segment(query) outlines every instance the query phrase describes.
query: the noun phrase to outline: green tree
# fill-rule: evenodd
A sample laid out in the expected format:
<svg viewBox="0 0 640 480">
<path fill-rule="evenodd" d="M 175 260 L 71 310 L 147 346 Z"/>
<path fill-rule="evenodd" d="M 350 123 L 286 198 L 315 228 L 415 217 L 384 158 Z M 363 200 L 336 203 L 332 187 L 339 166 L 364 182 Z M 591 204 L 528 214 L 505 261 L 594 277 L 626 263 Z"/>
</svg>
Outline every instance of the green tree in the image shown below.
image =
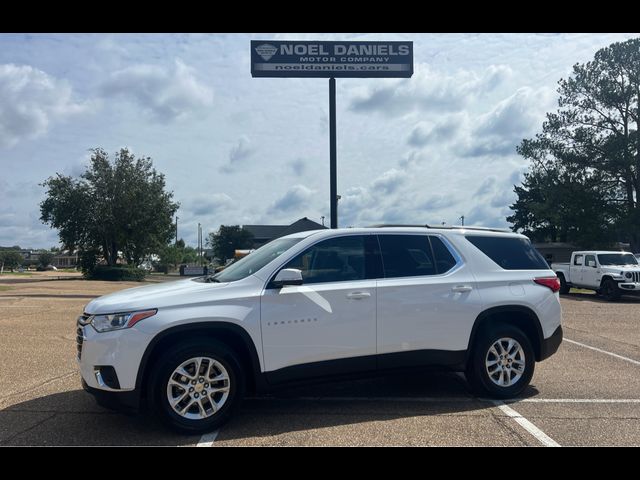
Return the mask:
<svg viewBox="0 0 640 480">
<path fill-rule="evenodd" d="M 47 190 L 45 200 L 40 204 L 41 220 L 52 227 L 58 229 L 61 243 L 67 248 L 81 250 L 81 266 L 85 272 L 92 269 L 101 257 L 109 266 L 116 265 L 120 251 L 129 264 L 138 265 L 145 256 L 158 250 L 172 240 L 175 230 L 172 219 L 179 205 L 172 201 L 173 193 L 165 191 L 165 176 L 155 170 L 149 157 L 137 158 L 125 148 L 116 153 L 114 161 L 110 161 L 107 153 L 100 148 L 92 150 L 90 164 L 79 179 L 59 174 L 46 180 L 43 185 Z"/>
<path fill-rule="evenodd" d="M 13 250 L 2 250 L 0 253 L 0 273 L 6 268 L 10 269 L 12 273 L 15 268 L 23 264 L 24 260 L 22 256 L 19 251 Z"/>
<path fill-rule="evenodd" d="M 159 250 L 160 261 L 160 265 L 170 266 L 175 269 L 182 259 L 183 253 L 181 249 L 175 245 L 166 245 Z"/>
<path fill-rule="evenodd" d="M 195 248 L 189 246 L 185 246 L 182 250 L 182 258 L 181 263 L 188 264 L 195 264 L 198 262 L 198 258 L 197 251 Z"/>
<path fill-rule="evenodd" d="M 640 38 L 613 44 L 596 52 L 594 59 L 586 64 L 576 64 L 570 77 L 559 81 L 559 109 L 554 113 L 548 113 L 541 132 L 533 139 L 523 140 L 517 151 L 532 162 L 532 167 L 522 186 L 515 189 L 519 200 L 511 207 L 515 213 L 507 219 L 513 222 L 515 230 L 534 232 L 552 240 L 555 236 L 587 246 L 595 241 L 606 243 L 615 239 L 630 242 L 633 251 L 640 251 L 640 121 Z"/>
<path fill-rule="evenodd" d="M 253 241 L 253 235 L 249 231 L 244 229 L 239 226 L 229 226 L 221 225 L 218 231 L 210 233 L 206 244 L 214 250 L 214 256 L 224 263 L 227 259 L 234 258 L 236 249 L 246 249 L 251 248 Z"/>
<path fill-rule="evenodd" d="M 46 268 L 49 264 L 50 265 L 53 260 L 54 256 L 54 254 L 50 252 L 40 252 L 38 256 L 38 263 L 41 267 L 45 267 Z"/>
</svg>

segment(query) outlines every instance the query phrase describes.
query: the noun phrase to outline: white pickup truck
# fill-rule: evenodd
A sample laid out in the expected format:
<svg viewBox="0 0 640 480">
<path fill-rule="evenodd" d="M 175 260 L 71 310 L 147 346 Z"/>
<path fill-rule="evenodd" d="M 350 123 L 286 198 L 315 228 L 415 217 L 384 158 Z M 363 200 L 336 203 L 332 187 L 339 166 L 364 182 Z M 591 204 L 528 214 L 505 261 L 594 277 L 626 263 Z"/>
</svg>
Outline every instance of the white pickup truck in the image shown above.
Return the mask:
<svg viewBox="0 0 640 480">
<path fill-rule="evenodd" d="M 638 260 L 632 253 L 616 251 L 577 251 L 572 253 L 570 263 L 552 263 L 551 267 L 558 277 L 561 283 L 560 293 L 568 293 L 571 287 L 595 290 L 599 294 L 609 301 L 617 300 L 622 293 L 640 293 L 640 266 Z"/>
</svg>

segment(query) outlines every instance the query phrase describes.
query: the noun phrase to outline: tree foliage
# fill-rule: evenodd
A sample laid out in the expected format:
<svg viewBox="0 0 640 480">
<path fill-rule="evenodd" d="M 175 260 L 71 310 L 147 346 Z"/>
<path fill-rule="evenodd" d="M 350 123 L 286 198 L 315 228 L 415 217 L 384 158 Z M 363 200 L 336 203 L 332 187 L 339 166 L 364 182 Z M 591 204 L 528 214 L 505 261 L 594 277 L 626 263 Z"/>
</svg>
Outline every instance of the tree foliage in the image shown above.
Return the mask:
<svg viewBox="0 0 640 480">
<path fill-rule="evenodd" d="M 556 112 L 547 114 L 542 130 L 534 139 L 526 139 L 518 146 L 518 153 L 532 162 L 523 184 L 515 189 L 519 199 L 510 207 L 515 213 L 506 219 L 514 224 L 514 230 L 526 232 L 539 240 L 570 241 L 586 247 L 604 246 L 614 240 L 630 242 L 634 251 L 640 251 L 640 207 L 638 203 L 640 190 L 640 38 L 613 44 L 598 51 L 592 61 L 574 65 L 572 75 L 559 81 L 559 107 Z"/>
<path fill-rule="evenodd" d="M 223 263 L 228 259 L 234 258 L 236 249 L 246 249 L 251 248 L 253 241 L 253 235 L 249 231 L 244 229 L 239 226 L 229 226 L 221 225 L 218 231 L 210 233 L 206 244 L 213 248 L 214 256 Z"/>
<path fill-rule="evenodd" d="M 44 251 L 46 252 L 43 252 L 39 253 L 38 258 L 38 262 L 39 266 L 46 268 L 53 261 L 54 255 L 53 253 Z"/>
<path fill-rule="evenodd" d="M 81 264 L 85 272 L 92 269 L 101 257 L 110 267 L 116 264 L 120 251 L 128 264 L 137 265 L 147 254 L 152 253 L 168 243 L 173 237 L 175 229 L 172 219 L 179 206 L 172 201 L 173 193 L 165 191 L 164 175 L 155 170 L 149 157 L 137 158 L 125 148 L 116 153 L 114 161 L 110 161 L 107 153 L 99 148 L 93 149 L 89 166 L 79 179 L 59 174 L 46 180 L 43 185 L 47 190 L 45 200 L 40 204 L 41 220 L 52 227 L 58 229 L 61 243 L 68 249 L 79 249 L 81 253 Z"/>
<path fill-rule="evenodd" d="M 159 250 L 160 261 L 159 264 L 163 266 L 170 266 L 175 269 L 181 264 L 193 264 L 197 263 L 198 259 L 197 253 L 195 248 L 185 245 L 184 239 L 180 239 L 175 245 L 167 245 Z"/>
<path fill-rule="evenodd" d="M 0 272 L 4 269 L 10 269 L 12 273 L 14 269 L 23 264 L 24 259 L 18 250 L 3 249 L 5 250 L 0 250 Z"/>
</svg>

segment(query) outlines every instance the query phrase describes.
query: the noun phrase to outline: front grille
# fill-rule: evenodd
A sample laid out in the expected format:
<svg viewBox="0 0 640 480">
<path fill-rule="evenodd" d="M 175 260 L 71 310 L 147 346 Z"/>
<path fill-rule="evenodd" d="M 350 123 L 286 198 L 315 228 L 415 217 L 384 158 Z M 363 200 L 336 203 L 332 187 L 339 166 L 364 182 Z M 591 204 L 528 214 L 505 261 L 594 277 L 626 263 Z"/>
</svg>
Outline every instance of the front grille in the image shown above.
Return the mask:
<svg viewBox="0 0 640 480">
<path fill-rule="evenodd" d="M 77 329 L 76 333 L 77 333 L 76 339 L 77 347 L 77 359 L 80 360 L 81 358 L 83 344 L 84 336 L 84 332 L 83 327 L 88 323 L 87 321 L 89 318 L 91 316 L 86 313 L 77 318 Z"/>
<path fill-rule="evenodd" d="M 84 338 L 83 327 L 78 327 L 77 330 L 77 335 L 76 339 L 77 347 L 77 357 L 79 361 L 81 358 L 82 349 L 83 343 Z"/>
<path fill-rule="evenodd" d="M 640 272 L 632 272 L 633 278 L 632 276 L 632 281 L 636 283 L 640 282 Z"/>
</svg>

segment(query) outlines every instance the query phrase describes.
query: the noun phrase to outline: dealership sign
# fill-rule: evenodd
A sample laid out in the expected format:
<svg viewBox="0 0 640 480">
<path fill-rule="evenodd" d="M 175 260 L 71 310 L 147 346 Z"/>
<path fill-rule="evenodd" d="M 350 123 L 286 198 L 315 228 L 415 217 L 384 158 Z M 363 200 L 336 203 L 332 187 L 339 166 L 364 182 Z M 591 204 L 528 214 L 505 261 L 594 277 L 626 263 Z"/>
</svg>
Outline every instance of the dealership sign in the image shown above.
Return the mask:
<svg viewBox="0 0 640 480">
<path fill-rule="evenodd" d="M 363 41 L 351 42 L 301 41 L 259 41 L 251 41 L 251 73 L 253 77 L 364 77 L 411 77 L 413 73 L 413 42 L 400 42 L 396 41 L 384 42 L 367 42 Z"/>
</svg>

